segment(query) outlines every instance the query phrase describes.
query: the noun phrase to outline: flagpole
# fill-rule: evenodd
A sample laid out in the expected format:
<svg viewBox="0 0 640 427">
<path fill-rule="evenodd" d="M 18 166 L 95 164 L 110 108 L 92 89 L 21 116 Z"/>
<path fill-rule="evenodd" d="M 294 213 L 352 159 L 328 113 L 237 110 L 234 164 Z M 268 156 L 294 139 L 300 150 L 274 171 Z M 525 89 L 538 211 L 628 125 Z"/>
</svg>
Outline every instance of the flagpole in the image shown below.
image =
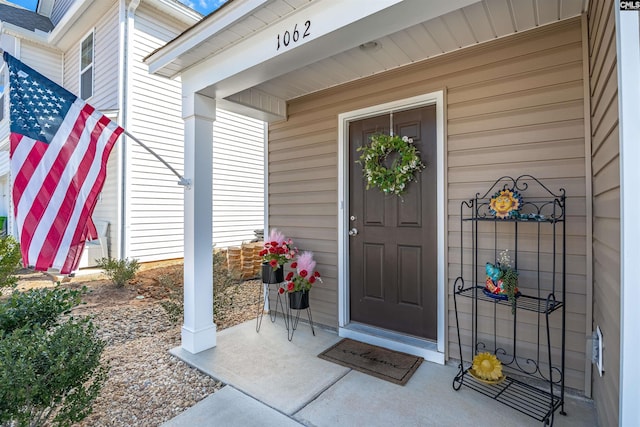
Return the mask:
<svg viewBox="0 0 640 427">
<path fill-rule="evenodd" d="M 178 184 L 184 186 L 188 189 L 190 189 L 192 183 L 190 179 L 186 179 L 181 175 L 169 164 L 156 153 L 134 136 L 125 129 L 123 133 L 139 144 L 142 147 L 155 157 L 174 173 L 179 179 Z M 0 47 L 0 56 L 3 56 L 4 50 Z M 0 70 L 0 71 L 5 67 L 4 61 Z"/>
<path fill-rule="evenodd" d="M 188 189 L 190 189 L 192 183 L 190 179 L 185 178 L 176 171 L 173 167 L 147 146 L 125 129 L 123 133 L 136 142 L 154 156 L 175 174 L 179 179 L 178 184 L 184 186 Z"/>
</svg>

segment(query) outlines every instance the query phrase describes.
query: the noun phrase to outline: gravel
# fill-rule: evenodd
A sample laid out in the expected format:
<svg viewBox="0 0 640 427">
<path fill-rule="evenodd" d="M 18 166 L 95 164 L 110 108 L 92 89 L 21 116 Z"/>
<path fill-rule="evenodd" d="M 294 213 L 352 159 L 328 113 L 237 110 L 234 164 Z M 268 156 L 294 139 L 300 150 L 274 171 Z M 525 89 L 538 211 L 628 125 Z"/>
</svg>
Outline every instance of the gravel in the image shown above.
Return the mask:
<svg viewBox="0 0 640 427">
<path fill-rule="evenodd" d="M 103 359 L 110 367 L 108 379 L 94 404 L 92 413 L 79 426 L 156 426 L 176 416 L 202 399 L 222 388 L 224 384 L 192 368 L 167 352 L 180 344 L 180 325 L 173 324 L 160 304 L 160 299 L 149 296 L 149 283 L 141 287 L 140 283 L 117 289 L 104 280 L 68 285 L 74 287 L 85 285 L 95 294 L 90 302 L 75 309 L 72 315 L 92 315 L 99 334 L 107 344 L 103 353 Z M 243 283 L 231 290 L 234 294 L 234 306 L 220 316 L 224 319 L 216 323 L 219 330 L 255 318 L 261 287 L 258 280 Z M 20 279 L 23 283 L 29 280 L 28 276 Z"/>
</svg>

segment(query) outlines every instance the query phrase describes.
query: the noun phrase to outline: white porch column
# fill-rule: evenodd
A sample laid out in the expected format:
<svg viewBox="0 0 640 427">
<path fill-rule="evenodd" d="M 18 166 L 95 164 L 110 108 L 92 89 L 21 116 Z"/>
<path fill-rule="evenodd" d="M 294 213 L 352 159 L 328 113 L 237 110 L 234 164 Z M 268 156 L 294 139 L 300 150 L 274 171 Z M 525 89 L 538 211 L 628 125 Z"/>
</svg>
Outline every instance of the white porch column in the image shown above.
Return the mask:
<svg viewBox="0 0 640 427">
<path fill-rule="evenodd" d="M 640 146 L 637 139 L 640 134 L 640 124 L 638 120 L 640 109 L 640 15 L 638 11 L 620 11 L 620 2 L 616 1 L 615 5 L 618 70 L 619 135 L 620 151 L 621 241 L 621 337 L 619 425 L 624 426 L 638 425 L 640 418 L 640 408 L 638 404 L 640 397 L 640 367 L 638 363 L 638 354 L 640 354 L 640 340 L 638 340 L 638 329 L 640 325 L 640 312 L 637 306 L 640 297 L 638 252 L 640 254 L 640 224 L 637 219 L 640 206 L 637 191 L 640 175 L 638 167 L 640 160 Z"/>
<path fill-rule="evenodd" d="M 213 122 L 215 118 L 215 100 L 196 93 L 185 93 L 183 97 L 184 136 L 185 140 L 184 159 L 185 177 L 192 180 L 191 189 L 185 189 L 184 204 L 184 324 L 182 328 L 182 348 L 191 353 L 197 353 L 216 346 L 216 327 L 213 321 L 212 213 L 212 164 Z"/>
</svg>

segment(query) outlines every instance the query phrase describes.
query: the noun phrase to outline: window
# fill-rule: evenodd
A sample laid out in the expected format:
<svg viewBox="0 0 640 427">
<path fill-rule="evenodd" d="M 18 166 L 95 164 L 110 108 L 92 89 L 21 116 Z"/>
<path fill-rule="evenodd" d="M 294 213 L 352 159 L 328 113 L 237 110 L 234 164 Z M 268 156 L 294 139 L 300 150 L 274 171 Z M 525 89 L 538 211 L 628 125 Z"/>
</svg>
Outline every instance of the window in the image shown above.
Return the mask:
<svg viewBox="0 0 640 427">
<path fill-rule="evenodd" d="M 94 42 L 94 35 L 92 31 L 81 43 L 80 74 L 80 95 L 83 100 L 90 98 L 93 94 L 93 86 Z"/>
</svg>

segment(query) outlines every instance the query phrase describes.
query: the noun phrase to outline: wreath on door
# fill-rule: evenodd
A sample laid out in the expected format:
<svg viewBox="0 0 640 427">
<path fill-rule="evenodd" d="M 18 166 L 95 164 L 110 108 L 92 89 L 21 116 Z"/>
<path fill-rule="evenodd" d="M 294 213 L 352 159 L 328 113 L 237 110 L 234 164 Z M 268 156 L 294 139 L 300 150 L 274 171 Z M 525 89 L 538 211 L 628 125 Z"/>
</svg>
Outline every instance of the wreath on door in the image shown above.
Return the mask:
<svg viewBox="0 0 640 427">
<path fill-rule="evenodd" d="M 370 144 L 359 147 L 356 151 L 361 152 L 361 156 L 356 162 L 362 165 L 364 177 L 366 181 L 366 189 L 377 187 L 386 194 L 400 195 L 404 193 L 409 182 L 416 180 L 416 174 L 426 167 L 422 162 L 418 151 L 411 138 L 382 134 L 375 134 L 370 139 Z M 387 158 L 392 162 L 389 166 L 384 165 Z"/>
</svg>

